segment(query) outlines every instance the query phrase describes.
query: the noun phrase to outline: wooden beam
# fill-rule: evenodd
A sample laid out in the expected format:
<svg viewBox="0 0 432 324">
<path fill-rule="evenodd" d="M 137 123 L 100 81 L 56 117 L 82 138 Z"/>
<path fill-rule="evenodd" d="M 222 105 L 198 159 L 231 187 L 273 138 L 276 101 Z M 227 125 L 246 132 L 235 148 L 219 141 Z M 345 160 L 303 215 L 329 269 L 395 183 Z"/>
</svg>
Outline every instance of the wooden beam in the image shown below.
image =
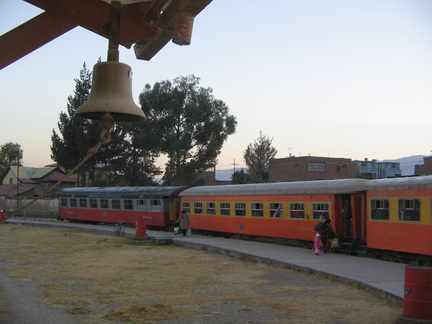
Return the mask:
<svg viewBox="0 0 432 324">
<path fill-rule="evenodd" d="M 12 63 L 28 54 L 77 26 L 76 22 L 72 21 L 65 17 L 53 12 L 45 12 L 32 19 L 12 30 L 0 36 L 0 46 L 1 50 L 0 61 L 0 70 Z"/>
<path fill-rule="evenodd" d="M 172 2 L 163 12 L 161 16 L 154 22 L 154 25 L 160 28 L 162 32 L 158 38 L 151 40 L 143 40 L 136 43 L 134 47 L 136 58 L 143 60 L 149 60 L 153 57 L 172 39 L 174 32 L 174 27 L 177 13 L 182 11 L 187 12 L 195 16 L 199 14 L 206 6 L 212 2 L 212 0 L 178 0 Z"/>
<path fill-rule="evenodd" d="M 26 0 L 25 1 L 39 7 L 44 10 L 57 12 L 68 17 L 82 27 L 108 39 L 110 38 L 109 30 L 109 26 L 111 18 L 111 5 L 100 0 Z M 120 44 L 128 48 L 140 40 L 157 38 L 161 31 L 149 20 L 142 19 L 142 17 L 150 6 L 151 3 L 137 3 L 121 6 L 121 13 L 118 40 Z"/>
</svg>

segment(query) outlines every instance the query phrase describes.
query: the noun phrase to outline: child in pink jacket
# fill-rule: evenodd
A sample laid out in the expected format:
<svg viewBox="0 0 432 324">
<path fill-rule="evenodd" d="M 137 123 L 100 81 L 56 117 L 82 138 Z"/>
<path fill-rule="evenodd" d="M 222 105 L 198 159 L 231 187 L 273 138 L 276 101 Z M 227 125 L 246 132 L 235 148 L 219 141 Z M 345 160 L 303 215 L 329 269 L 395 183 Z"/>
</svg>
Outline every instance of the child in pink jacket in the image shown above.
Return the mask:
<svg viewBox="0 0 432 324">
<path fill-rule="evenodd" d="M 322 241 L 320 237 L 320 234 L 317 233 L 314 239 L 314 245 L 315 251 L 315 255 L 319 255 L 320 253 L 320 249 L 323 245 Z"/>
</svg>

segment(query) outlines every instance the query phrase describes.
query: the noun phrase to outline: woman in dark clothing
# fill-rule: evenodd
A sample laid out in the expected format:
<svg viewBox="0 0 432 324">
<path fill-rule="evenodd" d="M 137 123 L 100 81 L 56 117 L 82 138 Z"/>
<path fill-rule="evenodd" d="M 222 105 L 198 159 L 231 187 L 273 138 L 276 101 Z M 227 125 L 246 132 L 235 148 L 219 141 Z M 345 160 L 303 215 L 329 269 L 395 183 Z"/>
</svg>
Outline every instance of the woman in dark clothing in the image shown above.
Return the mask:
<svg viewBox="0 0 432 324">
<path fill-rule="evenodd" d="M 331 221 L 330 219 L 326 219 L 325 221 L 318 224 L 317 224 L 315 228 L 318 232 L 322 241 L 323 245 L 323 252 L 326 253 L 329 251 L 329 247 L 328 240 L 329 239 L 335 238 L 335 233 L 331 225 L 330 226 Z"/>
</svg>

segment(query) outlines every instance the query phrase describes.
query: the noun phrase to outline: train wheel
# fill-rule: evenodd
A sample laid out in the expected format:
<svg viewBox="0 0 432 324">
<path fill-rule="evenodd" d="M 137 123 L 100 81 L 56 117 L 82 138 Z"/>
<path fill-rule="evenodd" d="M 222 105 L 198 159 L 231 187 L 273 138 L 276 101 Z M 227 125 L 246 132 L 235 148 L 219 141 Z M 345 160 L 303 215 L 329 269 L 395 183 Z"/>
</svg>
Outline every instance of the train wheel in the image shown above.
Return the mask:
<svg viewBox="0 0 432 324">
<path fill-rule="evenodd" d="M 384 251 L 376 249 L 371 249 L 372 254 L 377 258 L 380 258 L 378 259 L 382 258 L 383 254 L 384 256 Z"/>
</svg>

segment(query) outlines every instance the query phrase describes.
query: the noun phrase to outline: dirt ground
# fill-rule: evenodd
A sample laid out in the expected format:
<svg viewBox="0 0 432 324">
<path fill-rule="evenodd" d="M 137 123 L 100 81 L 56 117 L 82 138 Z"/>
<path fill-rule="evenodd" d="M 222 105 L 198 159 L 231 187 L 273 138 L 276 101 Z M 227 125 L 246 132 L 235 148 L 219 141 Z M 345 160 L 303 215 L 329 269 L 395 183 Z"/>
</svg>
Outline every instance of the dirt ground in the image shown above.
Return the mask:
<svg viewBox="0 0 432 324">
<path fill-rule="evenodd" d="M 129 239 L 62 229 L 50 229 L 4 224 L 0 224 L 0 323 L 7 324 L 72 323 L 161 323 L 165 324 L 196 323 L 331 323 L 335 324 L 364 323 L 395 323 L 402 311 L 402 307 L 356 287 L 322 278 L 319 274 L 305 274 L 282 268 L 174 246 L 153 246 Z"/>
</svg>

